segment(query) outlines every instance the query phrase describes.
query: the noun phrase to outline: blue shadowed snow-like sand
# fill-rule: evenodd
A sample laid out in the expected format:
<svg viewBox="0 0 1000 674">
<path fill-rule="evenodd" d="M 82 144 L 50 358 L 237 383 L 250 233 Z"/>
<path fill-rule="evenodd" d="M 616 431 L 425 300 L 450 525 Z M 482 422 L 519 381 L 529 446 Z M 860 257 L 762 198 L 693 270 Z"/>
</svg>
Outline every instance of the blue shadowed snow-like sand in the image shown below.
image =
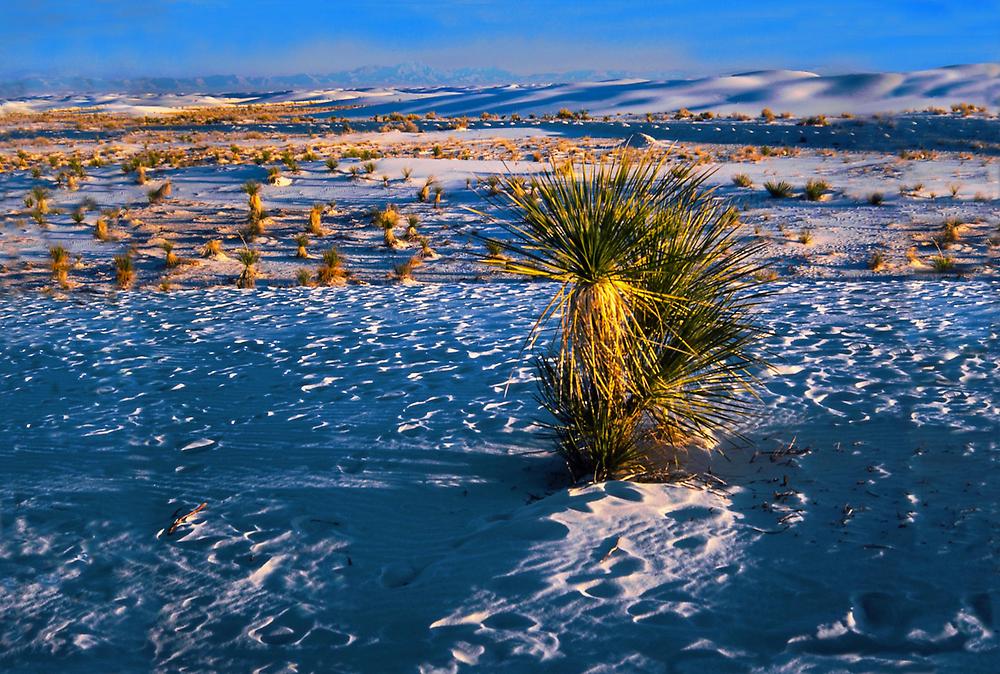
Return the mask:
<svg viewBox="0 0 1000 674">
<path fill-rule="evenodd" d="M 570 490 L 538 427 L 530 368 L 518 361 L 523 339 L 551 289 L 541 285 L 469 285 L 258 292 L 218 291 L 55 300 L 26 295 L 0 298 L 0 671 L 463 671 L 475 663 L 487 671 L 946 671 L 995 672 L 1000 617 L 1000 401 L 1000 282 L 925 282 L 789 283 L 761 310 L 779 366 L 746 432 L 754 446 L 731 448 L 710 463 L 729 488 L 712 493 L 668 485 L 612 483 Z M 167 537 L 171 521 L 204 501 L 207 508 Z"/>
</svg>

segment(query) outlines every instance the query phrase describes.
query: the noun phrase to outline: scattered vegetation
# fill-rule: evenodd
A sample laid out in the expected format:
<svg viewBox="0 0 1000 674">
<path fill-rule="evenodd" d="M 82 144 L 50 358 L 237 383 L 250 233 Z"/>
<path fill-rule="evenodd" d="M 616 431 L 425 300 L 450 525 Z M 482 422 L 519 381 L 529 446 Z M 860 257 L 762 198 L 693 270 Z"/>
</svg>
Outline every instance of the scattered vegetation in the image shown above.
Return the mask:
<svg viewBox="0 0 1000 674">
<path fill-rule="evenodd" d="M 347 279 L 347 274 L 343 266 L 343 260 L 337 248 L 332 246 L 324 252 L 322 258 L 323 262 L 318 271 L 317 276 L 319 283 L 323 285 L 335 285 L 343 283 Z"/>
<path fill-rule="evenodd" d="M 821 200 L 823 196 L 829 189 L 829 185 L 826 181 L 818 179 L 811 179 L 807 181 L 804 191 L 808 201 L 817 201 Z"/>
<path fill-rule="evenodd" d="M 255 288 L 257 273 L 256 265 L 260 262 L 260 251 L 244 246 L 236 255 L 238 261 L 243 264 L 243 269 L 236 282 L 237 287 L 243 289 L 250 289 Z"/>
<path fill-rule="evenodd" d="M 131 254 L 113 255 L 113 260 L 116 282 L 117 287 L 122 290 L 126 290 L 130 288 L 134 281 L 136 272 L 135 271 L 134 264 Z"/>
<path fill-rule="evenodd" d="M 744 188 L 749 188 L 753 186 L 753 182 L 749 175 L 744 173 L 739 173 L 732 176 L 732 181 L 736 186 Z"/>
</svg>

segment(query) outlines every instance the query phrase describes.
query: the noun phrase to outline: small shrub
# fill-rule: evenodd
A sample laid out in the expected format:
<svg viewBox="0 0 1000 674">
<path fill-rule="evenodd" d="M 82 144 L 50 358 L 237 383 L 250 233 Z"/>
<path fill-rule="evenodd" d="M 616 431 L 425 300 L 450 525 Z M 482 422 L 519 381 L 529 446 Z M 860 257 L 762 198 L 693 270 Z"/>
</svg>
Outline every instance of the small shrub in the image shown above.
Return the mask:
<svg viewBox="0 0 1000 674">
<path fill-rule="evenodd" d="M 874 206 L 879 206 L 883 203 L 884 199 L 884 195 L 880 192 L 874 192 L 869 194 L 867 198 L 868 203 Z"/>
<path fill-rule="evenodd" d="M 213 240 L 209 240 L 204 246 L 202 250 L 202 258 L 213 258 L 222 255 L 222 241 L 217 239 Z"/>
<path fill-rule="evenodd" d="M 807 183 L 804 189 L 807 200 L 812 201 L 819 201 L 829 189 L 828 183 L 822 180 L 816 179 L 810 179 Z"/>
<path fill-rule="evenodd" d="M 60 286 L 68 287 L 68 272 L 71 266 L 70 257 L 69 252 L 61 245 L 49 247 L 49 252 L 53 277 Z"/>
<path fill-rule="evenodd" d="M 113 256 L 113 261 L 115 272 L 116 284 L 119 289 L 126 290 L 130 288 L 134 281 L 135 277 L 135 272 L 134 263 L 130 255 L 126 254 L 122 255 L 117 255 Z"/>
<path fill-rule="evenodd" d="M 99 216 L 96 220 L 93 235 L 95 239 L 104 242 L 109 241 L 111 238 L 107 220 L 103 216 Z"/>
<path fill-rule="evenodd" d="M 313 285 L 312 278 L 312 272 L 307 268 L 300 268 L 296 273 L 297 286 L 308 287 Z"/>
<path fill-rule="evenodd" d="M 888 267 L 888 258 L 885 252 L 880 250 L 876 250 L 872 254 L 868 262 L 868 269 L 874 272 L 880 271 Z"/>
<path fill-rule="evenodd" d="M 177 267 L 180 263 L 179 257 L 173 252 L 174 248 L 174 244 L 170 241 L 166 241 L 161 244 L 161 248 L 165 251 L 165 266 L 168 268 L 172 268 Z"/>
<path fill-rule="evenodd" d="M 257 250 L 245 247 L 237 252 L 236 256 L 239 262 L 243 264 L 243 269 L 236 283 L 237 287 L 243 289 L 251 289 L 255 287 L 257 273 L 256 266 L 259 262 L 261 253 Z"/>
<path fill-rule="evenodd" d="M 312 205 L 309 216 L 309 225 L 308 232 L 314 236 L 323 236 L 322 221 L 322 214 L 324 210 L 324 204 L 317 204 Z"/>
<path fill-rule="evenodd" d="M 942 273 L 946 273 L 954 270 L 955 266 L 955 262 L 953 258 L 942 253 L 931 258 L 931 265 L 935 272 Z"/>
<path fill-rule="evenodd" d="M 347 276 L 346 272 L 343 267 L 343 261 L 341 255 L 336 247 L 331 247 L 323 253 L 322 258 L 323 262 L 318 271 L 317 276 L 319 282 L 323 285 L 334 285 L 343 283 Z"/>
<path fill-rule="evenodd" d="M 334 158 L 328 158 L 325 163 L 326 167 L 331 173 L 336 171 L 339 165 L 339 161 Z"/>
<path fill-rule="evenodd" d="M 169 180 L 168 180 L 155 189 L 149 190 L 147 194 L 150 205 L 154 205 L 160 203 L 171 194 L 172 190 L 171 184 Z"/>
<path fill-rule="evenodd" d="M 297 248 L 296 257 L 301 258 L 308 258 L 307 246 L 309 245 L 310 241 L 306 234 L 300 234 L 295 237 L 295 241 Z"/>
<path fill-rule="evenodd" d="M 732 178 L 732 181 L 736 186 L 744 188 L 749 188 L 753 186 L 753 182 L 749 175 L 744 173 L 735 174 Z"/>
<path fill-rule="evenodd" d="M 362 167 L 366 174 L 373 174 L 376 170 L 377 166 L 376 166 L 375 162 L 370 161 L 363 163 Z"/>
<path fill-rule="evenodd" d="M 806 245 L 811 245 L 814 240 L 814 235 L 811 229 L 805 228 L 799 232 L 798 239 L 799 243 Z"/>
<path fill-rule="evenodd" d="M 772 181 L 767 181 L 764 186 L 765 188 L 772 198 L 786 198 L 792 195 L 792 185 L 785 181 L 776 182 Z"/>
</svg>

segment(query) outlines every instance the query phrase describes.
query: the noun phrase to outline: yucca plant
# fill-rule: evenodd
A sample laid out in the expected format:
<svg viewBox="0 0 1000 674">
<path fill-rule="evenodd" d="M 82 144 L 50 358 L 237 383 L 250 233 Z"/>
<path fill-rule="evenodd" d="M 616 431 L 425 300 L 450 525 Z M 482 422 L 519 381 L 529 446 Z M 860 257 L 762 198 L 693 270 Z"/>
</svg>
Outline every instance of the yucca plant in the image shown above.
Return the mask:
<svg viewBox="0 0 1000 674">
<path fill-rule="evenodd" d="M 408 181 L 412 174 L 412 168 L 408 167 L 404 167 L 402 170 L 402 175 L 403 181 Z"/>
<path fill-rule="evenodd" d="M 326 167 L 331 173 L 336 171 L 339 165 L 339 161 L 335 158 L 328 158 L 325 163 Z"/>
<path fill-rule="evenodd" d="M 130 288 L 135 278 L 135 271 L 133 258 L 128 254 L 113 256 L 114 267 L 117 287 L 122 290 L 126 290 Z"/>
<path fill-rule="evenodd" d="M 180 259 L 174 252 L 174 243 L 169 241 L 164 241 L 161 245 L 162 250 L 165 252 L 165 266 L 168 268 L 172 268 L 177 267 L 180 263 Z"/>
<path fill-rule="evenodd" d="M 803 228 L 799 233 L 798 238 L 799 243 L 806 245 L 811 245 L 813 242 L 815 237 L 811 229 L 807 228 Z"/>
<path fill-rule="evenodd" d="M 734 174 L 732 178 L 732 182 L 738 187 L 749 188 L 753 186 L 753 182 L 749 175 L 744 173 Z"/>
<path fill-rule="evenodd" d="M 146 167 L 140 163 L 137 165 L 135 170 L 136 174 L 135 183 L 139 185 L 145 185 L 147 181 L 146 171 Z"/>
<path fill-rule="evenodd" d="M 868 267 L 871 271 L 876 272 L 880 271 L 888 267 L 888 256 L 883 250 L 875 250 L 872 254 L 868 262 Z"/>
<path fill-rule="evenodd" d="M 202 258 L 214 258 L 220 256 L 222 253 L 222 241 L 217 239 L 213 240 L 209 240 L 204 246 L 202 250 Z"/>
<path fill-rule="evenodd" d="M 366 174 L 372 174 L 376 171 L 377 167 L 376 163 L 371 161 L 367 161 L 362 164 L 362 168 Z"/>
<path fill-rule="evenodd" d="M 107 220 L 103 215 L 96 218 L 93 234 L 96 239 L 103 242 L 109 241 L 111 237 Z"/>
<path fill-rule="evenodd" d="M 765 182 L 764 186 L 772 198 L 786 198 L 791 196 L 793 188 L 787 181 L 769 181 Z"/>
<path fill-rule="evenodd" d="M 64 287 L 68 287 L 68 272 L 71 266 L 69 251 L 60 245 L 50 247 L 49 252 L 51 263 L 51 268 L 54 280 L 60 285 Z"/>
<path fill-rule="evenodd" d="M 425 183 L 418 192 L 417 197 L 419 202 L 425 203 L 429 200 L 431 188 L 436 180 L 433 176 L 429 176 L 425 181 Z"/>
<path fill-rule="evenodd" d="M 154 205 L 159 203 L 169 196 L 172 192 L 171 182 L 168 180 L 163 183 L 158 188 L 150 190 L 147 193 L 150 205 Z"/>
<path fill-rule="evenodd" d="M 28 207 L 34 206 L 35 211 L 43 215 L 49 214 L 50 209 L 48 204 L 49 196 L 49 192 L 46 188 L 39 186 L 35 186 L 29 193 L 30 200 L 26 198 L 25 202 Z"/>
<path fill-rule="evenodd" d="M 439 185 L 435 185 L 433 189 L 434 193 L 434 202 L 435 208 L 440 209 L 444 192 L 443 187 Z"/>
<path fill-rule="evenodd" d="M 829 189 L 829 184 L 825 181 L 817 179 L 810 179 L 806 184 L 804 190 L 807 200 L 812 201 L 819 201 Z"/>
<path fill-rule="evenodd" d="M 254 181 L 247 181 L 242 187 L 242 191 L 248 195 L 248 205 L 251 217 L 259 217 L 263 215 L 263 206 L 261 194 L 261 185 Z"/>
<path fill-rule="evenodd" d="M 338 249 L 335 247 L 331 247 L 322 254 L 323 262 L 318 271 L 317 276 L 319 283 L 326 285 L 337 285 L 342 283 L 347 279 L 347 274 L 343 267 L 343 261 Z"/>
<path fill-rule="evenodd" d="M 239 262 L 243 264 L 243 269 L 236 283 L 237 287 L 243 289 L 250 289 L 254 288 L 257 274 L 256 266 L 260 259 L 260 251 L 246 247 L 237 252 L 236 256 Z"/>
<path fill-rule="evenodd" d="M 84 211 L 78 208 L 71 213 L 71 218 L 74 223 L 78 225 L 83 223 L 85 219 L 86 215 Z"/>
<path fill-rule="evenodd" d="M 277 167 L 271 167 L 268 171 L 267 178 L 267 182 L 272 185 L 276 185 L 279 181 L 281 177 L 281 170 Z"/>
<path fill-rule="evenodd" d="M 581 165 L 552 166 L 532 180 L 532 190 L 506 188 L 492 200 L 517 218 L 499 222 L 509 235 L 502 243 L 507 259 L 483 259 L 503 272 L 553 281 L 559 285 L 528 339 L 535 348 L 541 400 L 555 420 L 550 424 L 573 479 L 632 478 L 653 472 L 653 456 L 661 447 L 680 447 L 691 439 L 713 440 L 718 430 L 737 431 L 733 426 L 750 408 L 746 395 L 755 392 L 753 371 L 762 364 L 751 348 L 763 332 L 753 323 L 752 314 L 762 294 L 753 259 L 762 245 L 739 235 L 733 211 L 702 187 L 709 172 L 666 172 L 663 161 L 648 154 L 635 159 L 624 157 L 592 167 Z"/>
<path fill-rule="evenodd" d="M 439 256 L 431 246 L 430 241 L 428 237 L 423 236 L 418 238 L 418 241 L 421 247 L 420 255 L 425 260 L 434 260 L 439 258 Z"/>
<path fill-rule="evenodd" d="M 394 264 L 393 269 L 393 277 L 402 283 L 408 284 L 416 282 L 413 276 L 414 269 L 422 263 L 423 259 L 422 254 L 416 254 L 404 262 L 400 263 Z"/>
<path fill-rule="evenodd" d="M 301 258 L 308 258 L 307 246 L 309 245 L 310 241 L 307 234 L 300 234 L 295 237 L 295 240 L 297 247 L 296 257 Z"/>
<path fill-rule="evenodd" d="M 322 221 L 322 216 L 324 209 L 324 204 L 314 204 L 311 208 L 309 216 L 309 224 L 308 233 L 314 236 L 323 236 Z"/>
<path fill-rule="evenodd" d="M 296 273 L 296 281 L 298 286 L 305 287 L 313 286 L 312 277 L 312 273 L 310 269 L 306 268 L 300 268 Z"/>
</svg>

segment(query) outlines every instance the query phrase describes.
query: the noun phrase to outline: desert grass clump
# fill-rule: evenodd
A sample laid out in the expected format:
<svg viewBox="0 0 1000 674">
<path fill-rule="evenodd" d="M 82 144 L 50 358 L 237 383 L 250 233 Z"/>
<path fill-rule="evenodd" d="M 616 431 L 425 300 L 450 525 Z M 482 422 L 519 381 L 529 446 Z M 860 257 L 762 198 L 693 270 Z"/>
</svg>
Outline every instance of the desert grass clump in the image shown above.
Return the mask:
<svg viewBox="0 0 1000 674">
<path fill-rule="evenodd" d="M 49 248 L 49 254 L 51 262 L 51 269 L 54 280 L 62 287 L 68 287 L 68 272 L 71 267 L 71 264 L 69 252 L 61 245 L 57 245 Z"/>
<path fill-rule="evenodd" d="M 874 192 L 869 194 L 867 198 L 869 204 L 873 206 L 880 206 L 884 201 L 884 195 L 880 192 Z"/>
<path fill-rule="evenodd" d="M 807 200 L 812 201 L 819 201 L 829 189 L 829 184 L 825 181 L 817 179 L 810 179 L 806 184 L 804 191 Z"/>
<path fill-rule="evenodd" d="M 222 253 L 222 241 L 218 239 L 208 240 L 203 247 L 201 257 L 210 259 L 219 257 Z"/>
<path fill-rule="evenodd" d="M 485 260 L 505 260 L 506 258 L 503 253 L 504 247 L 501 242 L 493 239 L 488 239 L 485 241 L 485 245 L 487 252 Z"/>
<path fill-rule="evenodd" d="M 339 161 L 335 158 L 328 158 L 325 162 L 326 167 L 331 173 L 336 172 L 339 165 Z"/>
<path fill-rule="evenodd" d="M 336 247 L 332 246 L 322 253 L 322 263 L 317 272 L 317 278 L 319 283 L 326 286 L 343 284 L 347 278 L 347 273 L 344 268 L 342 256 Z"/>
<path fill-rule="evenodd" d="M 314 236 L 322 236 L 324 232 L 322 228 L 322 216 L 325 206 L 322 204 L 314 204 L 311 208 L 309 216 L 309 222 L 308 233 Z"/>
<path fill-rule="evenodd" d="M 264 211 L 261 193 L 261 185 L 254 181 L 247 181 L 241 188 L 243 192 L 247 194 L 248 198 L 248 206 L 251 217 L 263 215 Z"/>
<path fill-rule="evenodd" d="M 953 183 L 949 184 L 948 188 L 952 197 L 953 198 L 957 198 L 962 186 L 960 183 Z"/>
<path fill-rule="evenodd" d="M 411 284 L 416 282 L 413 275 L 415 268 L 419 266 L 423 260 L 422 255 L 418 253 L 404 262 L 393 265 L 393 278 L 404 284 Z"/>
<path fill-rule="evenodd" d="M 375 173 L 377 166 L 375 162 L 371 161 L 367 161 L 362 164 L 362 168 L 366 174 L 370 175 Z"/>
<path fill-rule="evenodd" d="M 148 191 L 147 194 L 150 205 L 155 205 L 162 202 L 165 198 L 169 197 L 172 192 L 171 182 L 168 179 L 157 188 Z"/>
<path fill-rule="evenodd" d="M 800 244 L 807 245 L 811 245 L 814 241 L 814 235 L 811 229 L 805 228 L 800 231 L 798 235 L 798 240 Z"/>
<path fill-rule="evenodd" d="M 113 255 L 113 262 L 117 287 L 121 290 L 126 290 L 130 288 L 134 281 L 136 273 L 133 259 L 130 254 Z"/>
<path fill-rule="evenodd" d="M 100 241 L 106 242 L 112 239 L 107 219 L 103 215 L 96 218 L 93 234 L 94 238 Z"/>
<path fill-rule="evenodd" d="M 752 188 L 753 182 L 749 175 L 744 173 L 740 173 L 733 175 L 732 180 L 733 184 L 739 187 L 746 188 Z"/>
<path fill-rule="evenodd" d="M 954 218 L 950 218 L 944 222 L 937 237 L 937 242 L 944 247 L 948 247 L 961 241 L 961 230 L 962 224 L 960 220 Z"/>
<path fill-rule="evenodd" d="M 281 178 L 281 170 L 277 167 L 271 167 L 268 171 L 267 178 L 267 182 L 272 185 L 276 185 L 280 182 Z"/>
<path fill-rule="evenodd" d="M 29 208 L 33 207 L 35 212 L 46 216 L 50 211 L 50 209 L 48 201 L 50 197 L 49 190 L 41 186 L 37 186 L 32 188 L 29 194 L 25 199 L 25 205 Z"/>
<path fill-rule="evenodd" d="M 311 243 L 307 234 L 300 234 L 295 237 L 295 242 L 297 246 L 296 257 L 304 259 L 309 257 L 308 256 L 307 246 Z"/>
<path fill-rule="evenodd" d="M 409 180 L 412 174 L 412 168 L 408 167 L 404 167 L 402 170 L 402 178 L 404 182 Z"/>
<path fill-rule="evenodd" d="M 535 350 L 541 402 L 555 420 L 549 423 L 573 479 L 602 480 L 662 475 L 658 458 L 695 440 L 714 442 L 718 431 L 728 430 L 751 409 L 746 395 L 755 392 L 754 370 L 762 365 L 753 347 L 762 333 L 752 318 L 762 292 L 753 258 L 762 248 L 733 226 L 733 212 L 703 185 L 710 173 L 693 170 L 682 177 L 663 173 L 663 161 L 648 154 L 636 159 L 621 157 L 590 166 L 551 167 L 532 179 L 532 193 L 505 189 L 492 201 L 519 216 L 514 222 L 498 222 L 510 236 L 501 243 L 508 259 L 483 261 L 509 274 L 556 281 L 556 290 L 528 338 Z"/>
<path fill-rule="evenodd" d="M 791 196 L 793 189 L 791 184 L 785 181 L 768 181 L 763 185 L 772 198 L 787 198 Z"/>
<path fill-rule="evenodd" d="M 310 269 L 306 268 L 299 268 L 296 273 L 296 284 L 301 287 L 310 287 L 314 284 L 312 278 L 312 273 Z"/>
<path fill-rule="evenodd" d="M 180 259 L 174 252 L 174 243 L 169 241 L 165 241 L 160 245 L 165 254 L 165 266 L 168 268 L 174 268 L 180 265 Z"/>
<path fill-rule="evenodd" d="M 934 271 L 938 273 L 945 273 L 954 271 L 955 265 L 955 260 L 950 256 L 940 253 L 939 254 L 931 257 L 931 265 Z"/>
<path fill-rule="evenodd" d="M 236 282 L 237 287 L 243 289 L 250 289 L 255 288 L 257 273 L 256 267 L 260 260 L 260 251 L 244 246 L 236 255 L 238 261 L 243 265 L 243 269 Z"/>
<path fill-rule="evenodd" d="M 420 203 L 425 203 L 429 200 L 431 189 L 435 182 L 435 178 L 432 176 L 426 177 L 425 183 L 418 192 L 417 198 Z"/>
<path fill-rule="evenodd" d="M 877 272 L 882 271 L 888 267 L 888 256 L 883 250 L 875 250 L 869 258 L 867 266 L 870 271 Z"/>
<path fill-rule="evenodd" d="M 408 241 L 412 241 L 418 239 L 418 231 L 417 227 L 419 222 L 419 217 L 415 214 L 409 214 L 407 217 L 407 226 L 405 236 Z"/>
</svg>

